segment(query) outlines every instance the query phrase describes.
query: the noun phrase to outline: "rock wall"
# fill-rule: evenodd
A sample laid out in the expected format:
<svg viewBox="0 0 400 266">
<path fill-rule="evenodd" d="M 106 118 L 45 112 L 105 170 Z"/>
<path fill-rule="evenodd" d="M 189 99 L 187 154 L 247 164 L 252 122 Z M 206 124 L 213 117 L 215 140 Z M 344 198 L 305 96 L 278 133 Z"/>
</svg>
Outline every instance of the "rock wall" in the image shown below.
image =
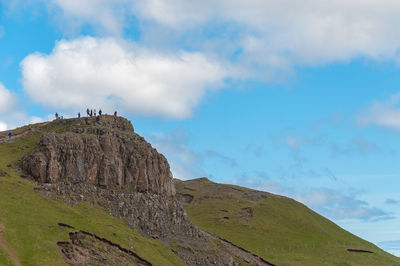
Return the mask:
<svg viewBox="0 0 400 266">
<path fill-rule="evenodd" d="M 101 115 L 103 116 L 90 117 L 86 117 L 71 119 L 58 119 L 51 122 L 52 127 L 61 125 L 68 126 L 82 126 L 87 125 L 85 126 L 102 127 L 122 131 L 133 132 L 134 130 L 132 123 L 128 120 L 122 117 L 119 117 L 107 115 Z"/>
<path fill-rule="evenodd" d="M 133 128 L 128 120 L 109 116 L 75 119 L 60 119 L 47 124 L 42 131 L 37 148 L 29 155 L 22 160 L 22 168 L 40 184 L 36 190 L 53 199 L 60 200 L 72 205 L 82 201 L 104 208 L 110 214 L 124 220 L 146 237 L 159 239 L 167 243 L 174 252 L 188 265 L 237 265 L 230 251 L 219 248 L 219 242 L 205 234 L 189 219 L 175 195 L 175 188 L 169 166 L 165 157 L 157 151 L 141 137 L 133 132 Z"/>
<path fill-rule="evenodd" d="M 42 133 L 38 147 L 27 157 L 22 161 L 23 169 L 37 181 L 41 183 L 55 183 L 59 182 L 86 183 L 97 185 L 104 188 L 115 188 L 122 190 L 143 192 L 149 191 L 170 196 L 176 194 L 168 162 L 164 156 L 157 151 L 141 137 L 132 132 L 133 128 L 129 121 L 123 118 L 105 117 L 95 117 L 67 120 L 58 120 L 53 123 L 70 123 L 69 132 L 57 133 Z"/>
</svg>

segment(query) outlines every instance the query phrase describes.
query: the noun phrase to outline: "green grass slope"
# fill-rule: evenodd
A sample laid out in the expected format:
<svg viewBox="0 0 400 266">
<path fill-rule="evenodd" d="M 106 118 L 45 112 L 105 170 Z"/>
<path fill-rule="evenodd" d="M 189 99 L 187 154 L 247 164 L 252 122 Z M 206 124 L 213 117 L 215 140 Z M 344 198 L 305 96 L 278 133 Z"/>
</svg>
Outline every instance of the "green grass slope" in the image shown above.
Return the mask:
<svg viewBox="0 0 400 266">
<path fill-rule="evenodd" d="M 3 237 L 8 246 L 16 255 L 21 265 L 65 265 L 56 242 L 69 240 L 68 232 L 75 230 L 57 226 L 59 222 L 68 224 L 79 230 L 89 231 L 131 250 L 154 265 L 183 265 L 182 261 L 175 255 L 167 245 L 160 241 L 144 238 L 136 231 L 128 227 L 126 223 L 119 219 L 111 216 L 102 209 L 85 204 L 79 204 L 75 206 L 70 206 L 60 202 L 52 200 L 34 191 L 35 183 L 22 178 L 18 169 L 20 163 L 19 159 L 30 152 L 38 143 L 40 132 L 45 131 L 55 131 L 60 132 L 65 131 L 65 127 L 55 127 L 50 124 L 37 124 L 18 129 L 14 131 L 15 138 L 11 143 L 0 143 L 0 227 L 3 231 Z M 0 246 L 0 265 L 13 265 L 9 256 Z M 4 132 L 0 134 L 0 138 L 6 134 Z"/>
<path fill-rule="evenodd" d="M 235 186 L 214 183 L 204 178 L 186 181 L 175 180 L 176 192 L 183 195 L 184 207 L 190 218 L 201 228 L 252 252 L 277 265 L 400 265 L 400 259 L 385 252 L 374 245 L 344 230 L 332 222 L 309 209 L 304 205 L 289 198 Z M 374 254 L 348 252 L 348 248 L 372 251 Z"/>
</svg>

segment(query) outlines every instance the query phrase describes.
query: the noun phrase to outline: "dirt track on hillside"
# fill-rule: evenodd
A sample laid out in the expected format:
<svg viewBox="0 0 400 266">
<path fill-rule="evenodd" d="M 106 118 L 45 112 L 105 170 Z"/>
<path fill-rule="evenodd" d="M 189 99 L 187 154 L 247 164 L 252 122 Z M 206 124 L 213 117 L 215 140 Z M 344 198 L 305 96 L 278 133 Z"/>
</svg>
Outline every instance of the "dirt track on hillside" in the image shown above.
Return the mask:
<svg viewBox="0 0 400 266">
<path fill-rule="evenodd" d="M 16 129 L 4 131 L 0 131 L 0 144 L 2 143 L 9 142 L 13 142 L 14 140 L 24 136 L 27 135 L 32 132 L 30 128 L 25 128 L 27 129 L 22 132 L 17 134 L 16 131 L 21 128 L 18 128 Z M 49 124 L 49 122 L 45 122 L 38 125 L 37 126 L 34 130 L 37 130 Z M 8 134 L 10 132 L 14 133 L 11 140 L 9 139 Z"/>
<path fill-rule="evenodd" d="M 0 248 L 6 252 L 12 261 L 15 265 L 20 266 L 22 265 L 19 261 L 18 257 L 16 255 L 8 246 L 3 237 L 2 228 L 1 224 L 0 226 Z"/>
</svg>

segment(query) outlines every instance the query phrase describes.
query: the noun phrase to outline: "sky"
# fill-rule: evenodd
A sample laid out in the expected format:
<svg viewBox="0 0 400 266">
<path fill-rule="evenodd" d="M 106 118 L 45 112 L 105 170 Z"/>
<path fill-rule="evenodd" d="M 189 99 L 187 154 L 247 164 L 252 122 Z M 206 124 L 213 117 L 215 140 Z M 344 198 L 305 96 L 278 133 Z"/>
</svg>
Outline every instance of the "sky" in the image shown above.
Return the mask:
<svg viewBox="0 0 400 266">
<path fill-rule="evenodd" d="M 400 37 L 398 33 L 400 2 L 396 0 L 229 0 L 0 0 L 0 131 L 32 123 L 54 119 L 55 111 L 66 117 L 73 117 L 90 107 L 111 114 L 115 110 L 132 121 L 135 130 L 168 158 L 174 177 L 185 180 L 204 176 L 215 182 L 235 184 L 291 197 L 301 202 L 354 234 L 374 243 L 393 254 L 400 255 Z"/>
</svg>

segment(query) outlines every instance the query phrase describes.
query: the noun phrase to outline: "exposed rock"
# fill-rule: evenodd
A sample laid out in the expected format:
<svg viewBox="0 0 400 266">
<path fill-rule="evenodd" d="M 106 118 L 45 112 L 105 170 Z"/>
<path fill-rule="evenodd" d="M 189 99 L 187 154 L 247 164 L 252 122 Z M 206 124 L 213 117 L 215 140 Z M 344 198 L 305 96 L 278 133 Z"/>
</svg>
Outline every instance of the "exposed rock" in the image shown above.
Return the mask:
<svg viewBox="0 0 400 266">
<path fill-rule="evenodd" d="M 179 201 L 183 204 L 187 204 L 192 202 L 194 197 L 192 196 L 194 195 L 186 194 L 179 194 L 181 193 L 177 194 L 176 195 Z"/>
<path fill-rule="evenodd" d="M 9 176 L 8 173 L 1 169 L 0 170 L 0 177 L 5 177 Z"/>
<path fill-rule="evenodd" d="M 143 236 L 159 238 L 163 240 L 168 241 L 172 238 L 178 237 L 185 242 L 196 240 L 202 235 L 198 229 L 187 216 L 177 199 L 173 197 L 169 197 L 163 194 L 134 192 L 108 189 L 99 187 L 91 184 L 79 183 L 74 184 L 68 183 L 57 183 L 53 184 L 44 184 L 38 191 L 45 195 L 57 200 L 62 200 L 72 205 L 74 205 L 80 201 L 84 201 L 104 208 L 113 216 L 126 220 L 131 227 L 136 227 Z"/>
<path fill-rule="evenodd" d="M 169 195 L 175 195 L 175 190 L 169 165 L 165 157 L 157 152 L 154 148 L 141 137 L 133 133 L 115 131 L 114 128 L 72 128 L 72 132 L 60 133 L 43 133 L 40 139 L 39 146 L 33 153 L 23 160 L 23 169 L 37 181 L 41 183 L 55 183 L 59 182 L 88 183 L 108 188 L 116 188 L 121 190 L 138 191 L 142 192 L 147 191 Z M 99 123 L 114 126 L 118 129 L 124 129 L 133 130 L 132 126 L 128 126 L 125 119 L 112 119 L 113 117 L 96 118 L 100 119 L 75 119 L 79 121 L 92 121 L 95 125 Z M 57 120 L 56 123 L 61 123 L 69 120 Z"/>
<path fill-rule="evenodd" d="M 167 243 L 174 252 L 188 265 L 237 265 L 234 259 L 236 255 L 229 250 L 217 248 L 220 240 L 214 239 L 198 228 L 187 216 L 175 194 L 175 188 L 169 165 L 165 157 L 157 152 L 154 148 L 141 137 L 133 132 L 133 127 L 126 119 L 107 116 L 101 117 L 74 119 L 60 119 L 45 125 L 47 132 L 41 134 L 38 146 L 33 152 L 22 160 L 23 169 L 37 181 L 40 185 L 36 190 L 54 199 L 73 205 L 80 201 L 103 207 L 109 214 L 126 220 L 131 227 L 135 227 L 141 234 L 147 237 L 161 240 Z M 81 263 L 86 264 L 92 261 L 103 264 L 101 252 L 92 257 L 90 252 L 79 244 L 80 238 L 76 238 L 70 243 L 60 243 L 60 247 L 69 263 Z M 189 195 L 183 195 L 182 200 L 188 202 L 194 198 Z M 76 248 L 77 252 L 70 253 L 71 246 Z"/>
<path fill-rule="evenodd" d="M 126 220 L 131 227 L 135 227 L 143 236 L 159 239 L 169 244 L 172 250 L 188 265 L 238 265 L 232 257 L 237 255 L 226 249 L 216 249 L 217 239 L 211 239 L 209 235 L 198 228 L 188 217 L 176 197 L 169 197 L 165 195 L 152 193 L 129 192 L 102 188 L 89 184 L 55 183 L 57 184 L 44 184 L 36 190 L 43 194 L 57 200 L 61 200 L 72 205 L 76 204 L 82 200 L 81 194 L 84 196 L 83 201 L 102 207 L 107 210 L 109 214 L 120 218 Z M 76 254 L 79 260 L 79 249 Z"/>
<path fill-rule="evenodd" d="M 133 265 L 150 266 L 152 264 L 138 256 L 137 254 L 120 246 L 108 240 L 91 233 L 82 231 L 68 233 L 72 242 L 62 241 L 58 242 L 57 244 L 61 252 L 66 263 L 73 265 Z"/>
<path fill-rule="evenodd" d="M 121 131 L 133 132 L 134 129 L 130 121 L 122 117 L 118 117 L 107 115 L 101 115 L 103 116 L 90 117 L 86 117 L 71 119 L 59 119 L 55 120 L 50 124 L 53 126 L 65 125 L 66 126 L 90 126 L 99 127 L 110 128 Z"/>
</svg>

